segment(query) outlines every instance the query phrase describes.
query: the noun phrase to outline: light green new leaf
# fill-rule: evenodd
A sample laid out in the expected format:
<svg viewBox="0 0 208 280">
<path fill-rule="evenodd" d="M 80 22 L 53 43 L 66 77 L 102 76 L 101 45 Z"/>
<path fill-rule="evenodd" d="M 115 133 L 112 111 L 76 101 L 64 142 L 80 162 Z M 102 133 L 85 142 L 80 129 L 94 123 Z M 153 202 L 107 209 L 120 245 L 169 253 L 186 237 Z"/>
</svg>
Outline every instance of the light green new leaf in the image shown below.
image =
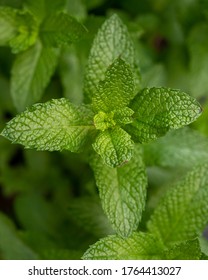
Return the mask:
<svg viewBox="0 0 208 280">
<path fill-rule="evenodd" d="M 44 90 L 48 84 L 51 77 L 54 72 L 58 59 L 58 50 L 51 48 L 45 48 L 39 41 L 37 43 L 26 51 L 21 53 L 17 56 L 12 69 L 11 88 L 11 94 L 16 108 L 20 111 L 24 110 L 27 106 L 31 105 L 36 102 L 40 99 L 42 95 Z"/>
<path fill-rule="evenodd" d="M 96 183 L 98 187 L 102 205 L 103 209 L 111 223 L 113 227 L 119 235 L 124 236 L 128 236 L 135 230 L 136 230 L 141 219 L 142 213 L 144 209 L 146 198 L 147 179 L 141 153 L 139 148 L 140 147 L 136 148 L 134 157 L 132 158 L 130 162 L 121 167 L 113 168 L 107 166 L 103 163 L 101 159 L 97 157 L 93 160 L 92 165 L 94 171 Z"/>
<path fill-rule="evenodd" d="M 176 129 L 184 126 L 189 124 L 195 120 L 201 114 L 202 110 L 198 102 L 194 98 L 183 92 L 176 90 L 165 88 L 145 88 L 134 98 L 129 106 L 135 113 L 134 118 L 134 122 L 127 126 L 126 129 L 132 136 L 134 140 L 139 142 L 144 143 L 157 138 L 165 134 L 168 130 L 172 129 Z"/>
<path fill-rule="evenodd" d="M 63 10 L 65 6 L 66 0 L 50 1 L 52 0 L 35 0 L 37 1 L 31 0 L 25 0 L 24 3 L 24 9 L 30 11 L 38 20 L 40 22 L 46 17 L 52 15 L 50 14 L 55 14 L 58 12 Z"/>
<path fill-rule="evenodd" d="M 13 224 L 4 214 L 0 213 L 0 257 L 6 260 L 13 260 L 11 259 L 20 260 L 28 260 L 37 259 L 38 255 L 23 242 L 18 235 L 18 233 Z"/>
<path fill-rule="evenodd" d="M 101 132 L 99 134 L 96 139 L 94 144 L 93 145 L 94 150 L 100 155 L 103 160 L 108 166 L 113 167 L 119 166 L 130 160 L 132 156 L 134 148 L 134 144 L 132 140 L 131 141 L 131 136 L 127 133 L 121 128 L 117 127 L 114 127 Z"/>
<path fill-rule="evenodd" d="M 196 237 L 195 239 L 184 241 L 173 245 L 166 250 L 164 252 L 164 258 L 162 259 L 173 260 L 199 260 L 201 256 L 201 251 L 199 241 Z"/>
<path fill-rule="evenodd" d="M 65 13 L 60 13 L 53 15 L 53 14 L 45 19 L 41 26 L 40 33 L 40 37 L 42 41 L 45 46 L 54 47 L 61 46 L 59 45 L 67 44 L 78 41 L 80 39 L 86 34 L 86 30 L 84 26 L 82 25 L 75 19 L 69 15 Z"/>
<path fill-rule="evenodd" d="M 7 7 L 0 7 L 0 45 L 5 45 L 16 35 L 17 31 L 17 24 L 16 20 L 17 10 Z"/>
<path fill-rule="evenodd" d="M 18 31 L 15 37 L 10 40 L 9 44 L 12 49 L 13 54 L 14 53 L 18 53 L 27 50 L 30 46 L 34 45 L 37 40 L 38 32 L 38 25 L 36 19 L 30 14 L 26 12 L 19 13 L 17 18 L 18 22 L 17 21 L 18 27 Z"/>
<path fill-rule="evenodd" d="M 208 222 L 208 215 L 207 217 L 208 209 L 208 163 L 205 163 L 198 166 L 192 171 L 181 181 L 173 186 L 166 194 L 156 208 L 148 224 L 148 228 L 150 232 L 162 240 L 166 244 L 173 242 L 181 241 L 194 238 L 198 234 L 204 229 Z"/>
<path fill-rule="evenodd" d="M 92 46 L 86 71 L 85 82 L 84 90 L 88 98 L 91 99 L 93 95 L 97 92 L 97 86 L 100 81 L 105 79 L 105 74 L 108 67 L 112 64 L 114 60 L 118 58 L 119 56 L 131 66 L 133 67 L 134 63 L 134 50 L 132 42 L 130 36 L 126 27 L 122 22 L 118 16 L 115 14 L 108 19 L 104 22 L 95 38 Z"/>
<path fill-rule="evenodd" d="M 141 232 L 135 232 L 128 238 L 124 239 L 118 236 L 114 235 L 109 236 L 100 240 L 90 247 L 85 253 L 82 258 L 86 260 L 90 259 L 91 260 L 150 260 L 161 259 L 160 253 L 162 248 L 160 244 L 157 239 L 153 236 L 149 234 Z"/>
<path fill-rule="evenodd" d="M 89 136 L 94 129 L 93 122 L 93 118 L 91 110 L 83 106 L 77 107 L 64 98 L 60 99 L 55 99 L 45 103 L 33 105 L 33 106 L 11 120 L 1 134 L 13 142 L 22 144 L 27 148 L 35 148 L 38 150 L 47 150 L 52 151 L 65 149 L 74 152 L 80 151 L 84 146 Z"/>
<path fill-rule="evenodd" d="M 92 104 L 94 108 L 98 111 L 110 112 L 110 111 L 118 109 L 127 106 L 132 98 L 134 97 L 134 84 L 133 75 L 129 65 L 123 60 L 119 57 L 110 65 L 106 72 L 105 76 L 105 80 L 100 82 L 98 86 L 98 90 L 92 99 Z"/>
</svg>

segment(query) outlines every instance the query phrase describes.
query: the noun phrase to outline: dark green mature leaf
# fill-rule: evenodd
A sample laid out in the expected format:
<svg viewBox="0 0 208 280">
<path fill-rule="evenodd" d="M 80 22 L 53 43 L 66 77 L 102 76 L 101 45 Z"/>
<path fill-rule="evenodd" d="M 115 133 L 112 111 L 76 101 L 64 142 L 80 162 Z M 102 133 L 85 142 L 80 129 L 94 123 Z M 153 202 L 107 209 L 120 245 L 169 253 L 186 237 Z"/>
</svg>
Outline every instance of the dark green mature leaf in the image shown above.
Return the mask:
<svg viewBox="0 0 208 280">
<path fill-rule="evenodd" d="M 176 129 L 187 125 L 195 120 L 201 114 L 202 110 L 198 102 L 192 97 L 187 94 L 180 91 L 166 88 L 145 88 L 134 98 L 129 106 L 135 113 L 134 118 L 134 122 L 127 126 L 126 125 L 126 130 L 131 134 L 134 140 L 139 142 L 144 143 L 157 138 L 165 134 L 168 130 L 172 129 Z"/>
<path fill-rule="evenodd" d="M 16 21 L 17 14 L 17 10 L 7 7 L 0 7 L 0 45 L 5 45 L 16 35 L 17 31 L 17 19 Z"/>
<path fill-rule="evenodd" d="M 112 168 L 105 165 L 100 158 L 97 157 L 93 160 L 92 165 L 95 175 L 96 183 L 98 187 L 101 200 L 102 206 L 113 227 L 119 235 L 124 236 L 129 236 L 133 231 L 137 229 L 140 219 L 141 221 L 142 212 L 144 208 L 146 197 L 147 177 L 146 179 L 145 168 L 142 159 L 141 153 L 139 148 L 135 149 L 135 154 L 131 161 L 123 166 L 122 167 Z"/>
<path fill-rule="evenodd" d="M 105 76 L 105 80 L 100 82 L 98 86 L 98 90 L 96 94 L 92 97 L 92 104 L 95 109 L 99 111 L 109 112 L 127 106 L 132 98 L 134 97 L 134 84 L 133 75 L 130 66 L 123 60 L 119 57 L 110 65 L 106 72 Z"/>
<path fill-rule="evenodd" d="M 195 239 L 184 241 L 173 245 L 166 250 L 165 249 L 164 255 L 164 259 L 175 260 L 199 260 L 201 255 L 201 251 L 199 241 L 196 237 Z"/>
<path fill-rule="evenodd" d="M 47 150 L 52 151 L 65 149 L 74 152 L 80 151 L 84 146 L 89 136 L 94 129 L 93 122 L 93 118 L 91 110 L 83 106 L 77 107 L 64 98 L 60 99 L 55 99 L 45 103 L 33 105 L 33 106 L 11 120 L 1 134 L 13 142 L 22 144 L 27 148 L 34 148 L 38 150 Z"/>
<path fill-rule="evenodd" d="M 53 73 L 57 64 L 58 58 L 58 54 L 57 50 L 50 48 L 46 48 L 39 42 L 38 42 L 26 51 L 18 55 L 15 61 L 12 69 L 11 90 L 13 101 L 18 111 L 24 110 L 26 106 L 31 105 L 39 100 Z"/>
<path fill-rule="evenodd" d="M 41 26 L 40 33 L 40 37 L 42 41 L 45 46 L 56 47 L 61 46 L 59 45 L 67 44 L 78 41 L 79 40 L 86 34 L 86 30 L 84 26 L 79 23 L 79 22 L 69 15 L 65 13 L 58 13 L 60 14 L 53 15 L 53 14 L 49 17 L 46 18 Z"/>
<path fill-rule="evenodd" d="M 134 144 L 132 140 L 131 141 L 131 136 L 121 128 L 117 127 L 100 132 L 95 141 L 93 145 L 94 150 L 100 155 L 103 160 L 108 166 L 113 167 L 119 166 L 130 160 L 132 156 L 134 148 Z"/>
<path fill-rule="evenodd" d="M 0 213 L 0 255 L 4 258 L 2 259 L 12 260 L 10 259 L 21 260 L 36 259 L 38 258 L 37 254 L 32 251 L 20 238 L 12 222 L 4 214 Z"/>
<path fill-rule="evenodd" d="M 208 213 L 208 175 L 207 171 L 208 167 L 208 163 L 205 163 L 198 166 L 192 171 L 181 181 L 172 187 L 163 198 L 156 208 L 148 224 L 149 231 L 160 239 L 166 244 L 176 241 L 181 241 L 193 238 L 204 229 L 208 222 L 207 211 Z"/>
<path fill-rule="evenodd" d="M 124 239 L 118 236 L 114 235 L 109 236 L 100 240 L 90 247 L 85 253 L 82 258 L 86 260 L 88 259 L 95 260 L 150 260 L 161 259 L 160 252 L 162 248 L 160 244 L 157 239 L 153 236 L 149 234 L 141 232 L 135 232 L 128 238 Z"/>
<path fill-rule="evenodd" d="M 126 62 L 133 67 L 134 63 L 134 50 L 132 42 L 130 36 L 126 27 L 121 21 L 119 17 L 115 14 L 108 19 L 107 19 L 101 27 L 97 35 L 94 40 L 91 50 L 85 77 L 85 86 L 84 91 L 90 100 L 97 91 L 97 87 L 99 82 L 105 79 L 105 74 L 107 69 L 113 62 L 116 59 L 120 56 Z"/>
<path fill-rule="evenodd" d="M 153 142 L 143 145 L 145 163 L 150 166 L 154 165 L 158 166 L 167 167 L 179 167 L 191 168 L 195 165 L 208 159 L 208 141 L 207 137 L 192 129 L 186 127 L 181 129 L 173 131 L 168 132 L 166 136 L 160 138 Z"/>
</svg>

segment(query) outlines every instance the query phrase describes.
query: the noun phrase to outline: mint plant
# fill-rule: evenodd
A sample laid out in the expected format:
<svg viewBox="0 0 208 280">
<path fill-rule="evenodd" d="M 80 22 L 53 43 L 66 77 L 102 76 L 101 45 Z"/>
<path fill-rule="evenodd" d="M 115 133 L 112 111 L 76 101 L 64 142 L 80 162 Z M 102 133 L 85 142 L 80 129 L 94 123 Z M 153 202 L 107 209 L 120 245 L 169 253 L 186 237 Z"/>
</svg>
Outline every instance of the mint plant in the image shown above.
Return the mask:
<svg viewBox="0 0 208 280">
<path fill-rule="evenodd" d="M 156 164 L 163 167 L 176 167 L 178 160 L 165 159 L 166 151 L 170 152 L 173 145 L 173 153 L 178 148 L 177 154 L 187 153 L 186 136 L 190 135 L 190 145 L 195 144 L 197 139 L 206 146 L 208 142 L 187 129 L 173 131 L 190 124 L 200 116 L 202 108 L 196 99 L 182 91 L 166 87 L 144 87 L 142 81 L 133 41 L 126 26 L 117 15 L 113 14 L 100 27 L 91 48 L 84 78 L 83 89 L 85 103 L 78 105 L 65 98 L 60 98 L 32 105 L 8 122 L 0 134 L 14 143 L 22 144 L 25 148 L 40 151 L 66 151 L 80 153 L 84 158 L 84 162 L 91 166 L 99 193 L 100 203 L 97 199 L 97 194 L 88 186 L 93 199 L 83 198 L 71 200 L 69 218 L 76 222 L 76 214 L 80 218 L 80 225 L 95 235 L 97 229 L 99 241 L 92 240 L 90 248 L 83 250 L 78 255 L 84 259 L 198 259 L 207 258 L 201 243 L 200 235 L 207 224 L 208 187 L 206 154 L 200 155 L 200 145 L 196 146 L 197 154 L 192 161 L 196 166 L 179 180 L 177 180 L 162 198 L 156 197 L 159 202 L 155 204 L 153 214 L 145 212 L 149 202 L 147 190 L 148 180 L 146 165 Z M 21 102 L 16 99 L 19 110 L 39 99 L 34 99 L 33 89 L 42 93 L 55 69 L 62 46 L 77 41 L 85 32 L 85 28 L 63 11 L 65 1 L 60 1 L 58 5 L 54 4 L 46 9 L 47 0 L 41 3 L 27 0 L 22 12 L 9 8 L 2 8 L 3 22 L 11 27 L 11 37 L 5 37 L 2 31 L 2 41 L 10 45 L 14 52 L 20 52 L 16 69 L 14 64 L 13 72 L 18 74 L 19 91 L 23 92 Z M 34 63 L 34 48 L 46 51 L 41 63 L 29 73 L 27 92 L 22 84 L 23 71 Z M 12 22 L 23 13 L 25 22 L 28 15 L 37 25 L 31 24 L 35 30 L 29 36 L 16 30 L 19 21 Z M 52 258 L 51 253 L 42 250 L 31 252 L 30 247 L 25 249 L 28 257 Z M 28 220 L 24 218 L 25 213 L 20 211 L 22 203 L 17 204 L 17 211 L 28 228 Z M 51 233 L 57 238 L 56 229 L 50 223 L 48 228 L 42 230 Z M 56 63 L 53 64 L 49 55 L 50 51 L 56 52 Z M 184 161 L 181 165 L 183 170 L 190 169 L 190 162 Z M 48 209 L 41 199 L 37 204 L 44 205 L 42 209 Z M 80 158 L 77 168 L 84 163 Z M 29 90 L 33 84 L 36 89 L 32 88 L 32 96 Z M 186 132 L 181 139 L 180 131 Z M 5 231 L 11 232 L 5 224 Z M 180 143 L 175 147 L 175 139 Z M 73 258 L 71 250 L 68 258 Z M 11 233 L 12 238 L 16 241 L 16 237 Z M 198 161 L 206 162 L 199 165 Z M 67 152 L 68 157 L 73 156 Z M 37 77 L 33 76 L 36 71 Z M 25 246 L 20 242 L 20 246 Z"/>
<path fill-rule="evenodd" d="M 35 102 L 39 101 L 54 72 L 57 65 L 60 51 L 60 47 L 64 44 L 69 44 L 75 42 L 86 33 L 86 29 L 72 17 L 64 11 L 66 1 L 62 0 L 52 4 L 51 1 L 46 0 L 42 1 L 33 1 L 29 0 L 25 1 L 23 9 L 16 9 L 8 7 L 0 7 L 0 22 L 1 26 L 0 35 L 0 45 L 9 45 L 13 53 L 17 55 L 12 68 L 11 89 L 11 94 L 14 104 L 19 111 L 24 110 L 26 106 L 33 104 Z"/>
</svg>

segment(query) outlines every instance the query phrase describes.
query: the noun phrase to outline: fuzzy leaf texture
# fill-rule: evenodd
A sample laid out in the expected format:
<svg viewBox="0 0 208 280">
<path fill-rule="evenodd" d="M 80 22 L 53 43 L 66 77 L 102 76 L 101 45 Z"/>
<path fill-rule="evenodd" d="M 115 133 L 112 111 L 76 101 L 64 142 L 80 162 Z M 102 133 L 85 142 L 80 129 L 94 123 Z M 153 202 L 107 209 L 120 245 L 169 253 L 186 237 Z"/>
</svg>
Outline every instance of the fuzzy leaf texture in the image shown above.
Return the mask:
<svg viewBox="0 0 208 280">
<path fill-rule="evenodd" d="M 133 75 L 129 65 L 123 60 L 119 57 L 110 65 L 106 72 L 104 81 L 101 81 L 98 86 L 98 89 L 95 95 L 93 96 L 92 101 L 93 108 L 99 111 L 109 112 L 127 106 L 132 98 L 134 97 L 134 84 Z"/>
<path fill-rule="evenodd" d="M 11 93 L 13 101 L 18 111 L 24 110 L 27 106 L 31 105 L 36 102 L 42 97 L 43 91 L 48 84 L 51 77 L 54 72 L 58 59 L 58 51 L 54 49 L 50 48 L 46 48 L 39 42 L 38 42 L 26 51 L 19 54 L 16 58 L 12 69 L 11 88 Z"/>
<path fill-rule="evenodd" d="M 146 198 L 147 179 L 140 149 L 136 146 L 134 157 L 122 167 L 112 168 L 104 164 L 100 158 L 97 155 L 92 162 L 92 167 L 94 171 L 96 183 L 98 187 L 101 200 L 102 206 L 115 231 L 121 236 L 125 237 L 130 235 L 137 228 L 142 216 L 142 212 L 144 209 Z"/>
<path fill-rule="evenodd" d="M 129 107 L 135 112 L 134 116 L 134 122 L 133 122 L 124 128 L 132 135 L 132 137 L 136 142 L 145 143 L 155 139 L 165 134 L 171 129 L 176 129 L 184 126 L 189 124 L 198 118 L 202 111 L 202 110 L 198 102 L 192 97 L 185 93 L 178 90 L 171 89 L 165 88 L 146 88 L 137 94 L 137 95 L 132 101 Z"/>
<path fill-rule="evenodd" d="M 33 106 L 17 116 L 8 123 L 2 134 L 4 136 L 13 142 L 21 144 L 28 148 L 34 148 L 38 150 L 47 150 L 52 151 L 65 149 L 74 152 L 82 150 L 89 135 L 94 129 L 92 120 L 91 111 L 84 106 L 77 107 L 73 105 L 66 99 L 62 98 L 63 99 L 55 99 L 45 103 L 33 105 Z"/>
<path fill-rule="evenodd" d="M 207 224 L 208 220 L 207 214 L 208 210 L 208 172 L 207 174 L 208 163 L 205 163 L 198 166 L 192 171 L 181 181 L 173 186 L 166 194 L 156 208 L 148 224 L 149 231 L 160 239 L 166 244 L 173 242 L 181 241 L 193 238 L 200 234 Z"/>
<path fill-rule="evenodd" d="M 161 259 L 160 253 L 161 249 L 161 245 L 159 244 L 157 239 L 152 235 L 140 232 L 138 234 L 137 232 L 132 234 L 129 238 L 124 239 L 116 235 L 112 235 L 102 239 L 91 246 L 85 253 L 82 258 L 86 260 L 150 260 Z"/>
<path fill-rule="evenodd" d="M 0 45 L 7 45 L 10 40 L 16 35 L 17 31 L 16 14 L 17 14 L 16 10 L 8 7 L 0 7 Z"/>
<path fill-rule="evenodd" d="M 85 81 L 84 86 L 84 90 L 87 97 L 90 100 L 97 91 L 97 86 L 100 81 L 105 79 L 105 74 L 107 69 L 113 62 L 116 59 L 120 56 L 123 60 L 133 67 L 134 63 L 134 50 L 132 41 L 127 29 L 118 16 L 115 14 L 105 21 L 99 30 L 94 40 L 91 50 L 86 71 Z"/>
<path fill-rule="evenodd" d="M 56 14 L 53 14 L 45 19 L 42 25 L 41 26 L 40 33 L 40 37 L 44 45 L 48 47 L 58 47 L 64 44 L 68 44 L 79 40 L 85 35 L 87 31 L 83 25 L 81 24 L 75 19 L 69 15 L 65 13 L 60 13 Z"/>
<path fill-rule="evenodd" d="M 105 131 L 99 133 L 93 144 L 93 147 L 96 152 L 100 155 L 103 160 L 108 166 L 113 167 L 119 166 L 127 162 L 131 159 L 133 152 L 134 148 L 134 144 L 132 140 L 130 135 L 120 127 L 116 127 L 114 128 L 105 130 Z"/>
</svg>

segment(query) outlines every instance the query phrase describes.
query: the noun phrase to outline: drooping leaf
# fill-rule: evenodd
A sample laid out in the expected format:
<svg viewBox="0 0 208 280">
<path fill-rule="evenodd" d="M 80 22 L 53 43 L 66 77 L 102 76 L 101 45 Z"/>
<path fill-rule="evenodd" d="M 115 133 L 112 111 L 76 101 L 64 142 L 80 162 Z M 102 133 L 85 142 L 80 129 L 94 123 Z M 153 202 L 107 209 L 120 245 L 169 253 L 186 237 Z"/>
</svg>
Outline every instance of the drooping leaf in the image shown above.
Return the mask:
<svg viewBox="0 0 208 280">
<path fill-rule="evenodd" d="M 85 77 L 85 85 L 84 90 L 88 99 L 91 99 L 93 95 L 97 92 L 97 87 L 99 82 L 105 79 L 105 74 L 107 69 L 113 62 L 116 59 L 120 56 L 126 63 L 133 67 L 134 63 L 134 51 L 132 42 L 130 36 L 126 27 L 122 22 L 118 16 L 115 14 L 108 18 L 104 23 L 99 30 L 97 35 L 94 40 L 91 50 Z"/>
<path fill-rule="evenodd" d="M 110 65 L 106 72 L 105 76 L 105 80 L 99 83 L 97 93 L 93 96 L 92 101 L 93 107 L 98 111 L 109 112 L 113 110 L 119 109 L 128 105 L 130 101 L 134 96 L 134 83 L 132 71 L 127 63 L 119 57 Z"/>
<path fill-rule="evenodd" d="M 161 245 L 155 237 L 149 234 L 141 232 L 135 232 L 128 238 L 124 239 L 121 237 L 114 235 L 112 235 L 102 239 L 91 246 L 85 253 L 82 258 L 86 260 L 90 259 L 91 260 L 153 260 L 161 258 L 160 253 L 161 249 L 162 249 Z"/>
<path fill-rule="evenodd" d="M 17 24 L 16 20 L 17 14 L 17 10 L 7 7 L 0 7 L 0 45 L 5 45 L 16 35 L 17 31 Z"/>
<path fill-rule="evenodd" d="M 96 183 L 98 187 L 102 205 L 103 209 L 111 223 L 113 227 L 119 235 L 124 236 L 129 236 L 133 231 L 137 229 L 140 219 L 141 221 L 142 212 L 144 208 L 146 198 L 146 194 L 147 180 L 145 172 L 145 168 L 142 160 L 142 156 L 139 148 L 137 147 L 134 157 L 132 158 L 130 162 L 121 167 L 113 168 L 106 166 L 98 156 L 93 161 L 92 166 L 94 171 Z"/>
<path fill-rule="evenodd" d="M 208 164 L 205 163 L 198 166 L 192 171 L 182 180 L 171 188 L 161 200 L 155 210 L 148 224 L 148 228 L 150 232 L 162 240 L 166 244 L 176 241 L 181 241 L 194 238 L 204 229 L 208 222 L 207 211 L 208 213 L 208 174 L 207 172 Z"/>
<path fill-rule="evenodd" d="M 36 102 L 42 97 L 43 91 L 48 84 L 51 77 L 54 72 L 57 63 L 58 57 L 58 50 L 50 48 L 46 48 L 39 42 L 38 42 L 26 51 L 21 53 L 17 56 L 12 69 L 11 88 L 11 94 L 15 105 L 19 112 L 25 109 L 25 107 L 31 105 Z"/>
<path fill-rule="evenodd" d="M 127 126 L 126 125 L 126 130 L 131 134 L 134 140 L 139 142 L 144 143 L 157 138 L 165 134 L 168 130 L 172 129 L 176 129 L 187 125 L 195 120 L 201 114 L 202 110 L 198 102 L 192 97 L 187 94 L 180 91 L 166 88 L 146 88 L 137 94 L 137 95 L 132 101 L 129 107 L 135 112 L 134 117 L 134 122 Z"/>
<path fill-rule="evenodd" d="M 84 26 L 81 24 L 75 19 L 69 15 L 65 13 L 58 13 L 60 14 L 53 15 L 53 14 L 45 19 L 42 25 L 41 26 L 40 33 L 40 37 L 44 45 L 48 47 L 56 47 L 60 46 L 64 44 L 68 44 L 79 40 L 86 34 L 86 30 Z"/>
<path fill-rule="evenodd" d="M 37 259 L 38 257 L 36 253 L 32 250 L 25 244 L 24 243 L 18 235 L 18 233 L 15 227 L 9 218 L 7 217 L 2 213 L 0 213 L 0 254 L 3 259 L 10 260 L 28 260 Z"/>
<path fill-rule="evenodd" d="M 185 241 L 175 244 L 171 246 L 166 250 L 164 252 L 164 259 L 173 260 L 199 260 L 201 255 L 200 244 L 199 246 L 199 241 L 196 237 L 195 239 Z"/>
<path fill-rule="evenodd" d="M 173 131 L 168 132 L 166 136 L 160 138 L 153 142 L 143 145 L 145 164 L 151 166 L 153 165 L 165 167 L 191 168 L 195 165 L 208 159 L 208 140 L 206 137 L 195 130 L 185 127 L 185 128 Z"/>
<path fill-rule="evenodd" d="M 94 150 L 100 155 L 103 160 L 108 166 L 113 167 L 119 166 L 130 160 L 132 156 L 134 148 L 134 144 L 132 140 L 131 141 L 131 136 L 121 128 L 116 126 L 117 127 L 110 128 L 106 130 L 99 133 L 93 145 Z"/>
<path fill-rule="evenodd" d="M 72 104 L 67 99 L 61 98 L 63 99 L 55 99 L 45 103 L 33 105 L 33 106 L 17 116 L 8 123 L 2 134 L 4 136 L 13 142 L 22 144 L 27 148 L 34 148 L 38 150 L 47 150 L 52 151 L 65 149 L 74 152 L 80 151 L 84 146 L 94 128 L 92 120 L 93 119 L 91 110 L 83 106 L 78 107 Z"/>
</svg>

